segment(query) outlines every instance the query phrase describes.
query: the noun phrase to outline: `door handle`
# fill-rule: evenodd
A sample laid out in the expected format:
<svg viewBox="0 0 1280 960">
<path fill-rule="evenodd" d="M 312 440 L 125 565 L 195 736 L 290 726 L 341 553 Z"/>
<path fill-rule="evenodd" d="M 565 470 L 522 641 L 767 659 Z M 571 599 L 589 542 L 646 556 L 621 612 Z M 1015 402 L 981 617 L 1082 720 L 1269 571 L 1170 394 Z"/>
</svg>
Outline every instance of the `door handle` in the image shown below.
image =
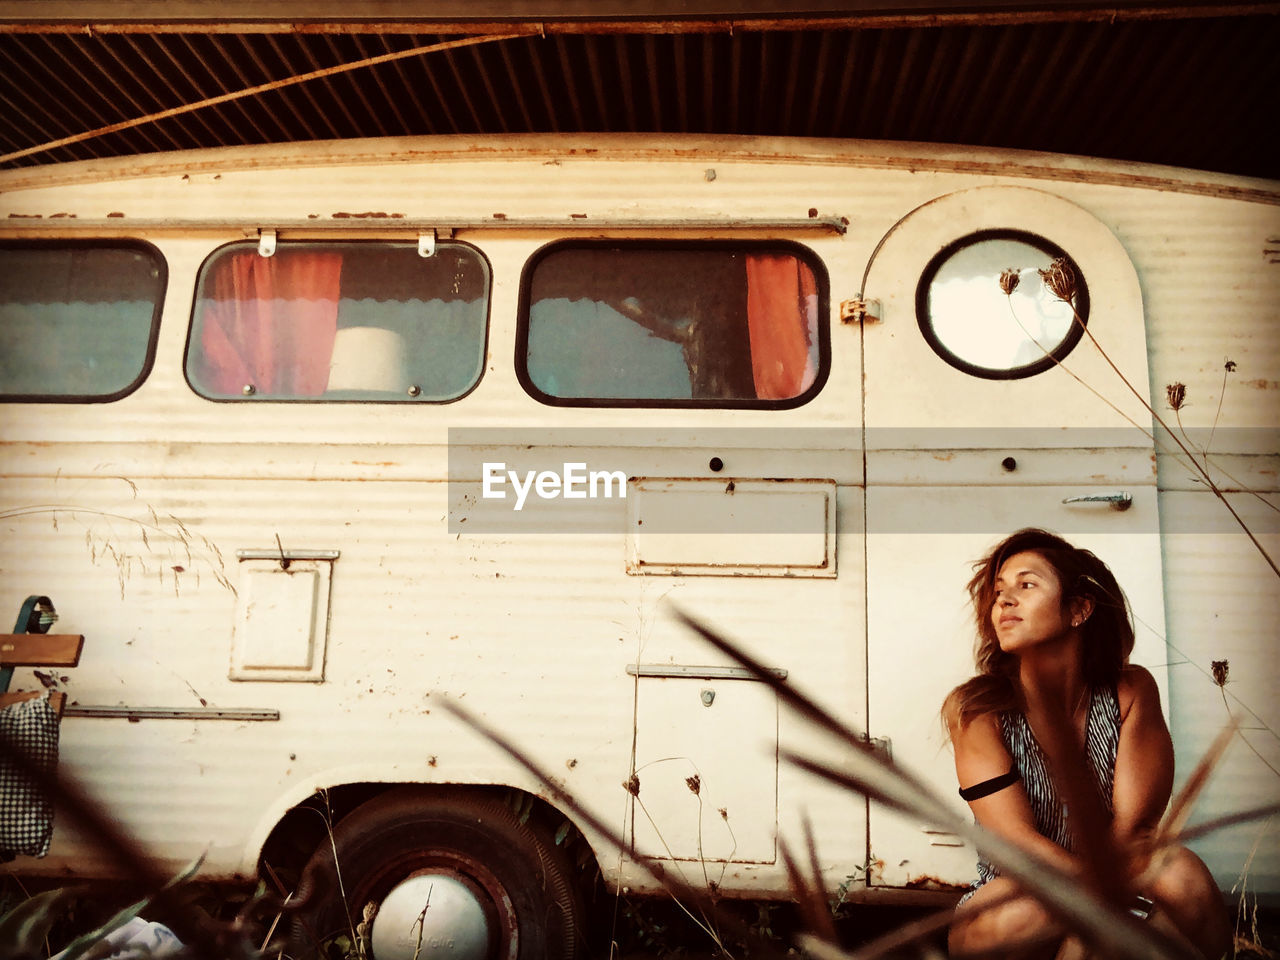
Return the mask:
<svg viewBox="0 0 1280 960">
<path fill-rule="evenodd" d="M 1127 510 L 1132 504 L 1132 495 L 1126 491 L 1121 492 L 1093 494 L 1064 498 L 1062 504 L 1083 503 L 1106 503 L 1111 505 L 1113 509 L 1120 511 Z"/>
</svg>

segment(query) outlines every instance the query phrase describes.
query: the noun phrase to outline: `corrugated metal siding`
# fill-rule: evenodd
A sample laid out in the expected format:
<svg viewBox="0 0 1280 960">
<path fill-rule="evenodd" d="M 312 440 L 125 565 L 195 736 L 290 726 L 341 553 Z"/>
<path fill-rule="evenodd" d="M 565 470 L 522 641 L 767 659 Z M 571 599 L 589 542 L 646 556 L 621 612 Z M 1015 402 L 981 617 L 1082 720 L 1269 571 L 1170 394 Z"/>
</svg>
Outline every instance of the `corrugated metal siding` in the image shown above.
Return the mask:
<svg viewBox="0 0 1280 960">
<path fill-rule="evenodd" d="M 1280 16 L 1242 16 L 1192 19 L 754 32 L 531 36 L 418 56 L 269 92 L 16 160 L 18 165 L 204 146 L 412 134 L 603 131 L 729 133 L 904 140 L 1025 148 L 1267 176 L 1280 172 L 1276 154 L 1260 146 L 1262 119 L 1273 111 L 1265 75 L 1280 44 Z M 0 119 L 0 151 L 4 153 L 306 72 L 448 39 L 434 34 L 174 33 L 2 33 L 0 39 L 7 107 Z"/>
</svg>

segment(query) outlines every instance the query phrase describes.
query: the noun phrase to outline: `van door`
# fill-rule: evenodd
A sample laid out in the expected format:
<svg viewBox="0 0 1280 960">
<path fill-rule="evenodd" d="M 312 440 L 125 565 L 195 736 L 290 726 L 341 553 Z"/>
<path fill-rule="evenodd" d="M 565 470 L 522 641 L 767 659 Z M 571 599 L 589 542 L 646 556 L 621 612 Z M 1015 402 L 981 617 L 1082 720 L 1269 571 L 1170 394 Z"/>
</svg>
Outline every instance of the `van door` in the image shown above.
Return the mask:
<svg viewBox="0 0 1280 960">
<path fill-rule="evenodd" d="M 1151 415 L 1111 367 L 1112 362 L 1144 397 L 1149 394 L 1143 309 L 1137 275 L 1123 247 L 1106 226 L 1072 203 L 1037 190 L 985 186 L 944 196 L 920 207 L 895 227 L 870 263 L 865 296 L 881 301 L 880 324 L 864 325 L 867 472 L 868 728 L 898 763 L 921 775 L 965 817 L 938 710 L 946 693 L 973 673 L 974 622 L 965 588 L 974 562 L 1008 533 L 1025 526 L 1044 527 L 1096 552 L 1112 568 L 1132 604 L 1138 638 L 1133 658 L 1164 683 L 1165 655 L 1161 559 Z M 871 885 L 942 889 L 974 879 L 976 852 L 950 833 L 872 805 L 869 819 Z M 1065 262 L 1073 277 L 1057 274 L 1076 310 L 1063 303 L 1037 271 Z"/>
</svg>

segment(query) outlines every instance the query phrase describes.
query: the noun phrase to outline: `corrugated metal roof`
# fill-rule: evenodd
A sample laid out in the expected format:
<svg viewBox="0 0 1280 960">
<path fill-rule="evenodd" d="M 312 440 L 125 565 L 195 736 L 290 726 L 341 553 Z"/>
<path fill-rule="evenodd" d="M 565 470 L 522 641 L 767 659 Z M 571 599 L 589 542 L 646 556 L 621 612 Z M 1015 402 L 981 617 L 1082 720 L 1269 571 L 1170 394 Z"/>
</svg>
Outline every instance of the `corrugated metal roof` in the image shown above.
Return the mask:
<svg viewBox="0 0 1280 960">
<path fill-rule="evenodd" d="M 894 27 L 832 26 L 810 29 L 715 29 L 630 32 L 550 31 L 413 56 L 294 84 L 0 163 L 12 166 L 196 147 L 368 136 L 468 133 L 638 131 L 747 134 L 909 140 L 1043 150 L 1263 176 L 1280 176 L 1280 161 L 1270 133 L 1275 110 L 1269 75 L 1280 47 L 1280 15 L 1256 13 L 1147 19 L 942 24 Z M 0 34 L 4 110 L 0 112 L 0 153 L 9 154 L 102 127 L 313 71 L 461 37 L 457 35 L 337 26 L 226 32 L 227 26 L 75 32 L 49 27 L 18 29 L 8 22 Z M 513 21 L 512 32 L 533 28 Z"/>
</svg>

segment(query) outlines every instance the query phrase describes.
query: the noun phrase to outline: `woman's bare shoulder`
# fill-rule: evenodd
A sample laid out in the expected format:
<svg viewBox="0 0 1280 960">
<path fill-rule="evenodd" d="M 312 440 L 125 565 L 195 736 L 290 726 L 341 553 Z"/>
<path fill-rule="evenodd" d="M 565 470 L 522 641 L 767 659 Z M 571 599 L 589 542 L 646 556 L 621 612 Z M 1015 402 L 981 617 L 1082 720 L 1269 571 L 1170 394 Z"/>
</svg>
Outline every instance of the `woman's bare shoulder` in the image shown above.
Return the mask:
<svg viewBox="0 0 1280 960">
<path fill-rule="evenodd" d="M 1121 717 L 1127 717 L 1133 707 L 1159 709 L 1160 697 L 1159 689 L 1154 677 L 1145 667 L 1129 664 L 1122 667 L 1117 683 L 1117 696 Z"/>
<path fill-rule="evenodd" d="M 999 754 L 1008 753 L 1004 741 L 999 715 L 993 712 L 986 712 L 970 718 L 962 723 L 956 723 L 951 729 L 952 739 L 957 751 L 974 752 L 981 754 Z"/>
</svg>

